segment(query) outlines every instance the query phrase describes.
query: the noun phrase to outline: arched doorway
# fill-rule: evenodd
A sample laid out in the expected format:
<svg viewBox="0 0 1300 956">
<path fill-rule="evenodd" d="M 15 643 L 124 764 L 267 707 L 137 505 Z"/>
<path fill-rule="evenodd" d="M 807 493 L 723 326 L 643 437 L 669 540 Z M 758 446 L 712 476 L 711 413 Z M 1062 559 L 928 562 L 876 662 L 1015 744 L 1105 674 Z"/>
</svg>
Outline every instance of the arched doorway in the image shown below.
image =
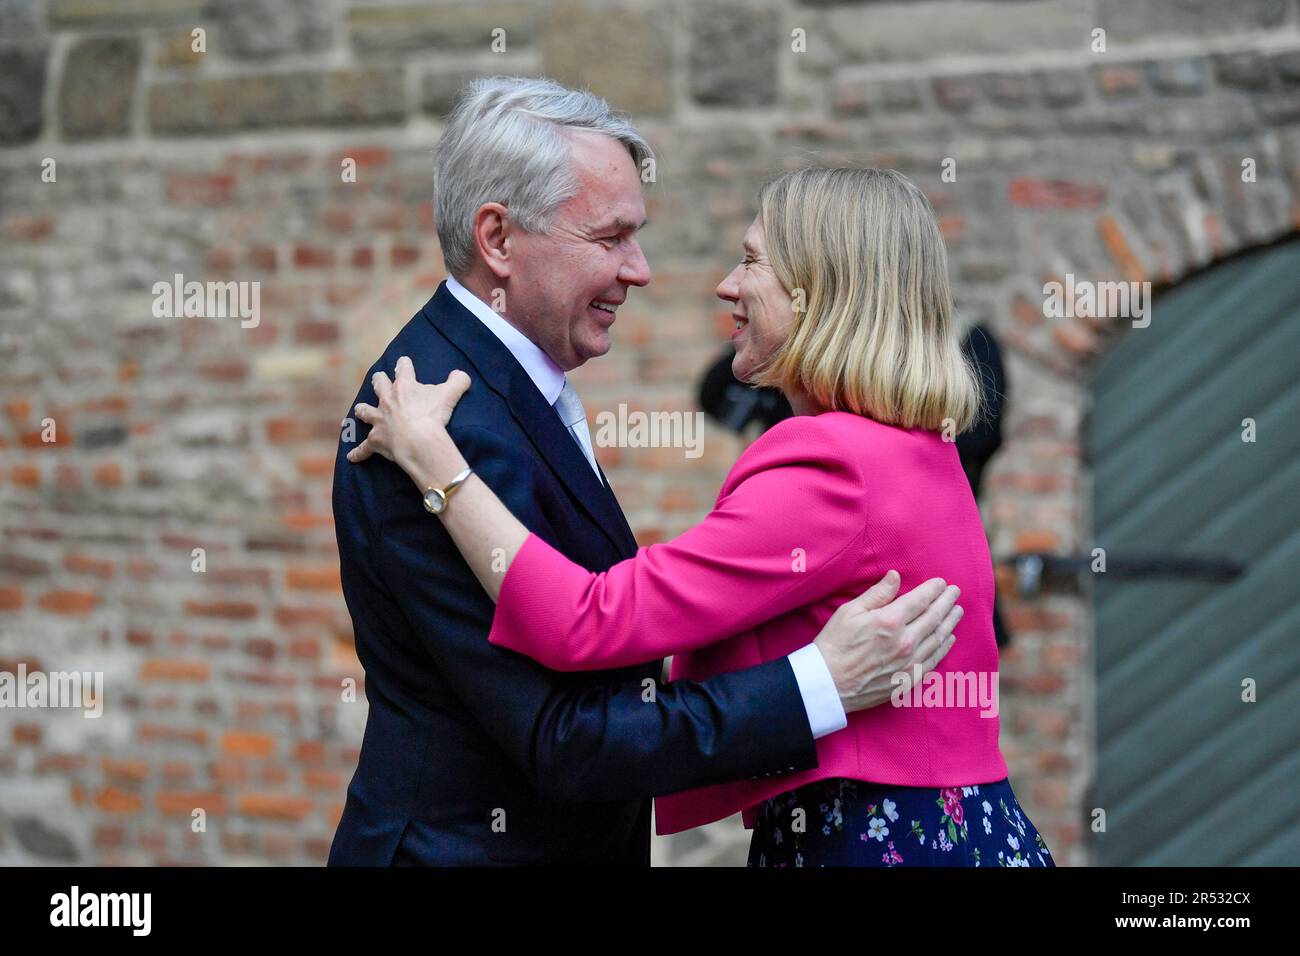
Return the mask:
<svg viewBox="0 0 1300 956">
<path fill-rule="evenodd" d="M 1189 279 L 1157 299 L 1149 328 L 1133 330 L 1097 371 L 1085 441 L 1091 467 L 1094 544 L 1106 550 L 1107 572 L 1095 574 L 1096 760 L 1088 808 L 1105 809 L 1106 831 L 1089 833 L 1095 863 L 1106 865 L 1282 865 L 1300 860 L 1300 789 L 1300 603 L 1300 291 L 1300 241 L 1240 256 Z M 1196 567 L 1196 560 L 1220 558 L 1241 564 L 1239 576 L 1214 578 L 1214 567 Z M 1255 681 L 1256 702 L 1243 701 L 1243 681 Z"/>
</svg>

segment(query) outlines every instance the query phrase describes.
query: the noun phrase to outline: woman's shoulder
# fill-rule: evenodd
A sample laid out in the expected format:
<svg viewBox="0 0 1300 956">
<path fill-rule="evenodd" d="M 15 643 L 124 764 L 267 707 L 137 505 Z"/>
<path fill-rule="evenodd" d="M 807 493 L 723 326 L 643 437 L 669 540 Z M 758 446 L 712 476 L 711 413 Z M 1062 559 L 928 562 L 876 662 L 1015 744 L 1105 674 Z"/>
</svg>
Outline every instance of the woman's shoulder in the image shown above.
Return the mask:
<svg viewBox="0 0 1300 956">
<path fill-rule="evenodd" d="M 899 464 L 900 459 L 909 460 L 918 454 L 925 456 L 943 451 L 940 433 L 890 426 L 851 412 L 832 411 L 813 416 L 793 416 L 773 426 L 751 444 L 736 463 L 730 478 L 740 480 L 758 470 L 804 463 L 861 483 L 882 466 Z"/>
<path fill-rule="evenodd" d="M 814 452 L 819 457 L 857 458 L 874 447 L 885 448 L 916 441 L 918 436 L 928 434 L 917 430 L 907 430 L 883 424 L 865 416 L 843 411 L 829 411 L 815 416 L 809 415 L 794 416 L 783 420 L 768 430 L 753 443 L 746 452 L 761 456 L 784 455 Z"/>
<path fill-rule="evenodd" d="M 849 413 L 830 412 L 815 416 L 798 415 L 782 420 L 759 436 L 741 455 L 731 473 L 728 484 L 732 485 L 758 471 L 787 466 L 808 465 L 831 474 L 838 471 L 848 478 L 861 479 L 859 446 L 865 432 L 858 422 L 867 420 Z"/>
</svg>

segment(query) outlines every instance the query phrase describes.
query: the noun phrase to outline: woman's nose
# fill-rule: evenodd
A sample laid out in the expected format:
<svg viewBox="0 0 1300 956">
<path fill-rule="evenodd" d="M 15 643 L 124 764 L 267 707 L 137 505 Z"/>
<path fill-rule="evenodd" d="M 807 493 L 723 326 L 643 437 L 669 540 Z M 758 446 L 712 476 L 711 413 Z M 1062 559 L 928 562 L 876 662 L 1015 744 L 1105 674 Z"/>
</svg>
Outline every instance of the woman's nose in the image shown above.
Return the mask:
<svg viewBox="0 0 1300 956">
<path fill-rule="evenodd" d="M 738 275 L 742 266 L 737 265 L 722 281 L 715 290 L 718 297 L 729 302 L 735 302 L 739 300 L 739 288 Z"/>
</svg>

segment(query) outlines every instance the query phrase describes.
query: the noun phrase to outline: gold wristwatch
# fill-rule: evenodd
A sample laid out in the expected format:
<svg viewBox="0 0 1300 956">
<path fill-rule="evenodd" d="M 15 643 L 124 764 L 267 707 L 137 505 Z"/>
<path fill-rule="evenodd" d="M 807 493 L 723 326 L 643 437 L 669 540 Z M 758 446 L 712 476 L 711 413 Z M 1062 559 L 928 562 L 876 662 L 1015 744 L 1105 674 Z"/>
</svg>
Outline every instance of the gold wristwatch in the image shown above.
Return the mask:
<svg viewBox="0 0 1300 956">
<path fill-rule="evenodd" d="M 446 509 L 448 500 L 451 494 L 468 479 L 472 472 L 471 468 L 467 467 L 456 476 L 443 488 L 430 488 L 424 493 L 423 500 L 425 509 L 432 514 L 440 514 Z"/>
</svg>

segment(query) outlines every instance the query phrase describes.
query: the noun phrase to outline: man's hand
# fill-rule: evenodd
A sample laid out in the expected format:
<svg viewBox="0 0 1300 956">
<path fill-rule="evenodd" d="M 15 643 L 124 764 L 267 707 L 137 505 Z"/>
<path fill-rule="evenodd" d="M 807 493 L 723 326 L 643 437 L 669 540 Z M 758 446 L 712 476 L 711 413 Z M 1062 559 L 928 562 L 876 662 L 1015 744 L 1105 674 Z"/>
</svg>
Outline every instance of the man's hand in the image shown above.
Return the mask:
<svg viewBox="0 0 1300 956">
<path fill-rule="evenodd" d="M 964 612 L 955 602 L 961 590 L 954 585 L 946 588 L 943 578 L 931 579 L 895 600 L 901 578 L 893 569 L 873 587 L 838 608 L 814 641 L 829 667 L 846 713 L 866 709 L 888 701 L 894 688 L 893 675 L 904 671 L 912 676 L 912 666 L 920 664 L 922 677 L 933 669 L 955 643 L 954 629 Z"/>
</svg>

